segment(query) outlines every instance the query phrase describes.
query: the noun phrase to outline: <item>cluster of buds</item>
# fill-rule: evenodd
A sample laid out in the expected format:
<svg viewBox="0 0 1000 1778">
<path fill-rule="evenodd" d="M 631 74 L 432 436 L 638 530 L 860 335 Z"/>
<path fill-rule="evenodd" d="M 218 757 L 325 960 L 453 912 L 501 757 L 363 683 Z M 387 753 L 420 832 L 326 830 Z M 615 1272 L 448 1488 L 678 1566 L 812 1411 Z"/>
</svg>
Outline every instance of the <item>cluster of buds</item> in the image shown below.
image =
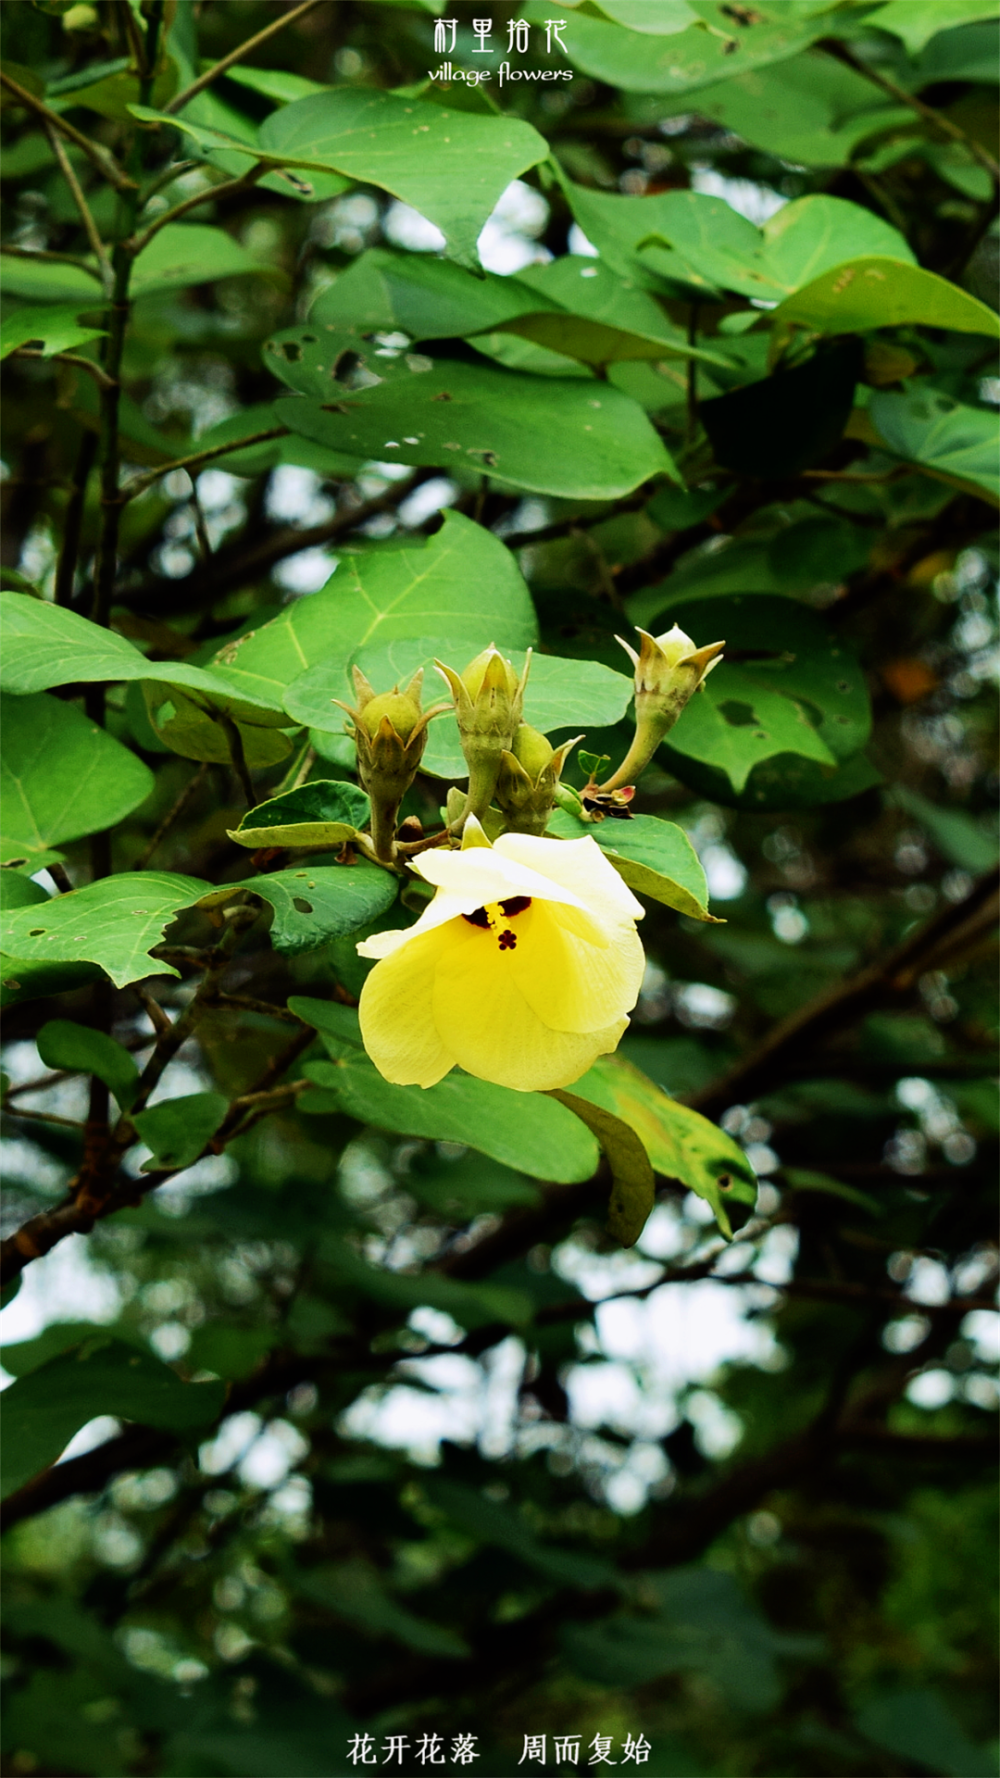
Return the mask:
<svg viewBox="0 0 1000 1778">
<path fill-rule="evenodd" d="M 351 733 L 357 749 L 358 776 L 372 803 L 372 846 L 376 857 L 383 862 L 391 862 L 399 806 L 419 767 L 425 746 L 429 721 L 449 708 L 444 702 L 424 712 L 421 707 L 423 669 L 418 670 L 406 688 L 377 695 L 362 671 L 355 665 L 352 674 L 358 702 L 355 709 L 335 699 L 352 719 Z"/>
<path fill-rule="evenodd" d="M 698 647 L 676 626 L 657 638 L 640 629 L 640 652 L 618 637 L 635 666 L 635 735 L 622 765 L 602 784 L 595 776 L 609 761 L 581 758 L 594 775 L 580 795 L 559 782 L 568 756 L 582 735 L 554 748 L 542 733 L 522 721 L 525 688 L 531 663 L 530 650 L 521 675 L 492 643 L 460 673 L 438 661 L 434 664 L 448 685 L 469 775 L 468 792 L 452 789 L 447 798 L 447 833 L 461 835 L 469 820 L 512 832 L 543 836 L 557 804 L 593 822 L 609 815 L 628 820 L 634 783 L 723 652 L 723 641 Z M 353 668 L 358 707 L 342 706 L 352 719 L 360 779 L 373 805 L 371 849 L 377 860 L 391 865 L 397 857 L 397 824 L 400 804 L 420 765 L 430 721 L 450 707 L 442 703 L 425 712 L 421 708 L 422 670 L 402 689 L 378 695 L 358 667 Z"/>
<path fill-rule="evenodd" d="M 603 797 L 634 782 L 652 759 L 664 737 L 677 721 L 693 694 L 701 688 L 707 675 L 717 663 L 725 646 L 722 640 L 699 647 L 676 625 L 658 638 L 638 628 L 641 644 L 639 654 L 621 637 L 616 638 L 632 660 L 635 671 L 635 704 L 636 732 L 625 759 L 615 773 L 598 788 Z"/>
</svg>

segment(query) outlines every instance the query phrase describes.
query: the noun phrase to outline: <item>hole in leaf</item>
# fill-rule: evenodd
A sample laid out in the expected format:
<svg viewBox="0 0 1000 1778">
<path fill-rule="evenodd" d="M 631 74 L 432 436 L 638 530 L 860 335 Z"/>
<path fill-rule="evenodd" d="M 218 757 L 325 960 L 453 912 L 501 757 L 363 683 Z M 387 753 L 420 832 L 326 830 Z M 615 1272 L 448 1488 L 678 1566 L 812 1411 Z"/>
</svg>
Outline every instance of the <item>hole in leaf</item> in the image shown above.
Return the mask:
<svg viewBox="0 0 1000 1778">
<path fill-rule="evenodd" d="M 753 726 L 758 720 L 750 704 L 734 699 L 729 699 L 722 703 L 718 707 L 726 722 L 732 726 L 740 727 Z"/>
<path fill-rule="evenodd" d="M 28 936 L 35 937 L 44 935 L 46 929 L 30 929 Z"/>
<path fill-rule="evenodd" d="M 312 914 L 313 910 L 312 904 L 302 897 L 297 896 L 293 898 L 293 905 L 296 911 L 304 915 Z"/>
<path fill-rule="evenodd" d="M 288 362 L 292 363 L 300 361 L 302 357 L 301 347 L 297 342 L 286 341 L 281 343 L 280 350 L 282 354 Z"/>
</svg>

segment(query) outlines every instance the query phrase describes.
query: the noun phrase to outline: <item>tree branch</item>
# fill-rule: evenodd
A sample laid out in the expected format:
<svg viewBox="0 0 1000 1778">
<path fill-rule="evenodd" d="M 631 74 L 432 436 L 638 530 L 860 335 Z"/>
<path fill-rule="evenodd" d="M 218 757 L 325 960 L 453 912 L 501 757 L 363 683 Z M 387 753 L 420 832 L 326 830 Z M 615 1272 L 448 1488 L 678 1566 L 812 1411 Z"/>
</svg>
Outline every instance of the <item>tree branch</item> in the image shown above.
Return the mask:
<svg viewBox="0 0 1000 1778">
<path fill-rule="evenodd" d="M 319 4 L 319 0 L 302 0 L 301 4 L 282 15 L 220 60 L 172 99 L 164 108 L 166 113 L 173 115 L 177 113 L 194 97 L 217 79 L 289 24 L 302 17 Z"/>
<path fill-rule="evenodd" d="M 813 1047 L 850 1022 L 854 1022 L 884 1000 L 908 994 L 920 976 L 943 965 L 948 958 L 982 939 L 997 921 L 997 871 L 982 878 L 964 900 L 943 909 L 927 923 L 861 972 L 800 1008 L 772 1028 L 759 1045 L 717 1080 L 688 1097 L 687 1102 L 705 1115 L 715 1116 L 733 1103 L 759 1096 L 770 1084 L 781 1079 L 788 1063 L 798 1064 L 804 1047 Z"/>
<path fill-rule="evenodd" d="M 932 124 L 951 139 L 963 145 L 973 158 L 983 166 L 996 184 L 1000 183 L 1000 165 L 976 140 L 944 114 L 931 106 L 853 53 L 843 41 L 825 41 L 826 51 L 903 104 L 915 111 L 923 120 Z"/>
<path fill-rule="evenodd" d="M 124 505 L 162 477 L 176 470 L 188 470 L 194 466 L 199 466 L 220 456 L 277 438 L 289 435 L 290 428 L 278 425 L 230 442 L 192 453 L 168 462 L 135 477 L 119 490 L 119 501 Z"/>
<path fill-rule="evenodd" d="M 174 580 L 165 578 L 154 580 L 135 590 L 116 593 L 116 602 L 147 615 L 175 614 L 218 601 L 225 594 L 264 576 L 289 556 L 309 548 L 320 547 L 364 524 L 368 519 L 397 505 L 417 484 L 419 477 L 416 473 L 368 501 L 342 506 L 332 518 L 312 527 L 284 527 L 250 548 L 237 542 L 216 552 L 211 563 L 197 567 L 186 578 Z M 155 479 L 176 465 L 167 465 L 155 472 Z"/>
<path fill-rule="evenodd" d="M 211 185 L 187 198 L 161 215 L 140 234 L 132 238 L 131 249 L 135 255 L 140 254 L 154 236 L 164 227 L 175 222 L 188 212 L 206 202 L 226 198 L 249 189 L 267 172 L 272 169 L 265 161 L 251 165 L 244 174 L 216 185 Z"/>
<path fill-rule="evenodd" d="M 124 193 L 137 190 L 135 182 L 128 176 L 109 152 L 91 140 L 4 71 L 0 70 L 0 84 L 7 88 L 21 104 L 41 117 L 46 128 L 57 131 L 80 148 L 117 191 Z"/>
<path fill-rule="evenodd" d="M 81 186 L 58 133 L 46 122 L 45 131 L 77 207 L 89 242 L 100 266 L 106 296 L 110 296 L 113 283 L 112 267 Z"/>
</svg>

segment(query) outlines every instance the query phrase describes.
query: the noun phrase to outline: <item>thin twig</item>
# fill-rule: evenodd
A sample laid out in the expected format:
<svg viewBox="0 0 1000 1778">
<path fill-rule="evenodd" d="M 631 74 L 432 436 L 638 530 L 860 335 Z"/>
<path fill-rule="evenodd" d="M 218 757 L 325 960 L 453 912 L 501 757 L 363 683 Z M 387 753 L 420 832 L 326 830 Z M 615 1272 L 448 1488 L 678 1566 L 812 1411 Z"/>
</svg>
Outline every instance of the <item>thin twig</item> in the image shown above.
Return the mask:
<svg viewBox="0 0 1000 1778">
<path fill-rule="evenodd" d="M 283 426 L 276 426 L 199 452 L 195 452 L 169 462 L 136 477 L 122 487 L 119 494 L 119 501 L 123 505 L 164 476 L 174 471 L 204 464 L 217 457 L 277 438 L 289 435 L 290 428 Z"/>
<path fill-rule="evenodd" d="M 145 986 L 140 983 L 133 983 L 132 990 L 149 1019 L 157 1039 L 167 1034 L 172 1028 L 172 1022 L 164 1009 Z"/>
<path fill-rule="evenodd" d="M 111 263 L 80 184 L 58 133 L 46 122 L 45 131 L 77 207 L 88 239 L 100 266 L 105 292 L 110 296 L 113 279 Z M 125 11 L 129 14 L 130 10 L 126 5 Z"/>
<path fill-rule="evenodd" d="M 250 165 L 246 173 L 217 185 L 210 185 L 197 192 L 162 214 L 141 233 L 133 238 L 130 250 L 137 255 L 142 252 L 152 238 L 164 227 L 175 222 L 191 210 L 207 202 L 229 197 L 252 188 L 256 181 L 273 168 L 266 161 Z"/>
<path fill-rule="evenodd" d="M 0 83 L 8 89 L 21 104 L 37 113 L 46 125 L 56 130 L 81 149 L 116 190 L 122 193 L 135 190 L 135 182 L 128 176 L 109 152 L 93 142 L 21 85 L 6 72 L 0 69 Z"/>
<path fill-rule="evenodd" d="M 173 98 L 164 108 L 166 113 L 172 115 L 178 112 L 194 97 L 249 54 L 271 38 L 287 25 L 302 17 L 318 4 L 320 0 L 303 0 L 301 4 L 279 17 L 255 35 L 241 44 Z"/>
<path fill-rule="evenodd" d="M 9 355 L 13 358 L 37 360 L 65 364 L 84 371 L 92 377 L 99 389 L 106 390 L 113 388 L 115 384 L 98 363 L 68 352 L 47 353 L 43 350 L 26 347 L 18 347 Z"/>
<path fill-rule="evenodd" d="M 923 120 L 932 124 L 953 140 L 962 144 L 967 150 L 989 173 L 995 184 L 1000 183 L 1000 164 L 972 137 L 951 119 L 854 54 L 843 41 L 825 44 L 827 51 L 852 68 L 856 72 L 917 113 Z"/>
<path fill-rule="evenodd" d="M 287 1007 L 247 995 L 227 993 L 220 993 L 216 998 L 216 1004 L 255 1012 L 283 1022 L 293 1023 L 299 1026 L 307 1023 Z"/>
<path fill-rule="evenodd" d="M 70 265 L 92 277 L 97 283 L 101 283 L 100 273 L 85 260 L 77 255 L 46 250 L 23 248 L 9 242 L 0 243 L 0 255 L 42 262 L 46 264 L 65 264 Z M 102 298 L 95 295 L 95 301 L 88 305 L 85 299 L 81 299 L 79 306 L 82 312 L 90 308 L 97 310 L 103 306 Z"/>
<path fill-rule="evenodd" d="M 202 763 L 181 790 L 174 803 L 165 815 L 133 867 L 137 871 L 146 867 L 175 822 L 204 781 L 208 771 L 208 761 Z"/>
</svg>

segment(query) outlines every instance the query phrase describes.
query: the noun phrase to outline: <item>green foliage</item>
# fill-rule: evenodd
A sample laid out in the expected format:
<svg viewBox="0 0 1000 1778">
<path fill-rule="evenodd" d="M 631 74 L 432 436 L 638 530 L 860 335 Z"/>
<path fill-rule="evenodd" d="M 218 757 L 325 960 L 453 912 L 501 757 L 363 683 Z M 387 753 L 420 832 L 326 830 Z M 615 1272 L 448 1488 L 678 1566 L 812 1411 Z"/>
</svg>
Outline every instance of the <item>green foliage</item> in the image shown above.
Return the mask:
<svg viewBox="0 0 1000 1778">
<path fill-rule="evenodd" d="M 0 947 L 9 955 L 33 963 L 64 963 L 84 961 L 100 964 L 117 987 L 155 974 L 178 975 L 171 965 L 151 957 L 149 947 L 158 943 L 178 913 L 208 893 L 207 883 L 175 874 L 150 871 L 124 874 L 94 882 L 49 901 L 43 909 L 27 907 L 4 913 L 0 930 Z"/>
<path fill-rule="evenodd" d="M 97 1336 L 34 1369 L 11 1386 L 9 1401 L 5 1405 L 6 1431 L 1 1487 L 5 1497 L 54 1460 L 76 1431 L 95 1415 L 104 1413 L 185 1434 L 213 1422 L 222 1405 L 223 1391 L 219 1384 L 184 1384 L 168 1366 L 122 1342 Z"/>
<path fill-rule="evenodd" d="M 108 1086 L 123 1111 L 127 1111 L 133 1100 L 138 1082 L 139 1072 L 133 1057 L 123 1046 L 103 1032 L 65 1020 L 54 1019 L 42 1026 L 36 1040 L 40 1060 L 49 1068 L 76 1073 L 91 1074 Z"/>
<path fill-rule="evenodd" d="M 955 0 L 536 0 L 480 21 L 437 0 L 374 0 L 323 8 L 42 0 L 4 8 L 4 499 L 0 903 L 5 1219 L 5 1771 L 139 1778 L 324 1778 L 368 1765 L 458 1769 L 461 1734 L 482 1777 L 601 1762 L 656 1774 L 844 1778 L 983 1773 L 995 1767 L 995 1497 L 991 1489 L 997 1108 L 994 964 L 996 439 L 996 9 Z M 620 1049 L 552 1092 L 516 1092 L 454 1069 L 429 1089 L 385 1080 L 365 1051 L 372 958 L 431 908 L 472 955 L 497 907 L 432 899 L 471 803 L 492 843 L 513 819 L 514 762 L 531 780 L 522 856 L 573 854 L 559 943 L 589 945 L 572 997 L 547 950 L 538 1011 L 601 1048 L 612 985 L 627 972 L 637 997 Z M 636 625 L 681 652 L 725 638 L 724 655 L 683 706 L 624 660 Z M 495 661 L 460 732 L 437 662 L 463 674 L 491 643 L 526 681 L 523 709 Z M 419 971 L 444 935 L 425 920 L 396 1010 L 420 1045 Z M 463 1015 L 488 1027 L 509 1014 L 470 968 Z M 641 970 L 606 865 L 641 899 Z M 405 744 L 420 670 L 425 750 Z M 500 938 L 539 929 L 517 895 Z M 350 721 L 372 742 L 361 781 Z"/>
<path fill-rule="evenodd" d="M 18 698 L 3 696 L 0 738 L 0 793 L 3 799 L 2 862 L 26 862 L 37 856 L 43 864 L 57 846 L 114 825 L 147 799 L 155 783 L 151 771 L 133 754 L 72 705 L 43 694 Z"/>
</svg>

